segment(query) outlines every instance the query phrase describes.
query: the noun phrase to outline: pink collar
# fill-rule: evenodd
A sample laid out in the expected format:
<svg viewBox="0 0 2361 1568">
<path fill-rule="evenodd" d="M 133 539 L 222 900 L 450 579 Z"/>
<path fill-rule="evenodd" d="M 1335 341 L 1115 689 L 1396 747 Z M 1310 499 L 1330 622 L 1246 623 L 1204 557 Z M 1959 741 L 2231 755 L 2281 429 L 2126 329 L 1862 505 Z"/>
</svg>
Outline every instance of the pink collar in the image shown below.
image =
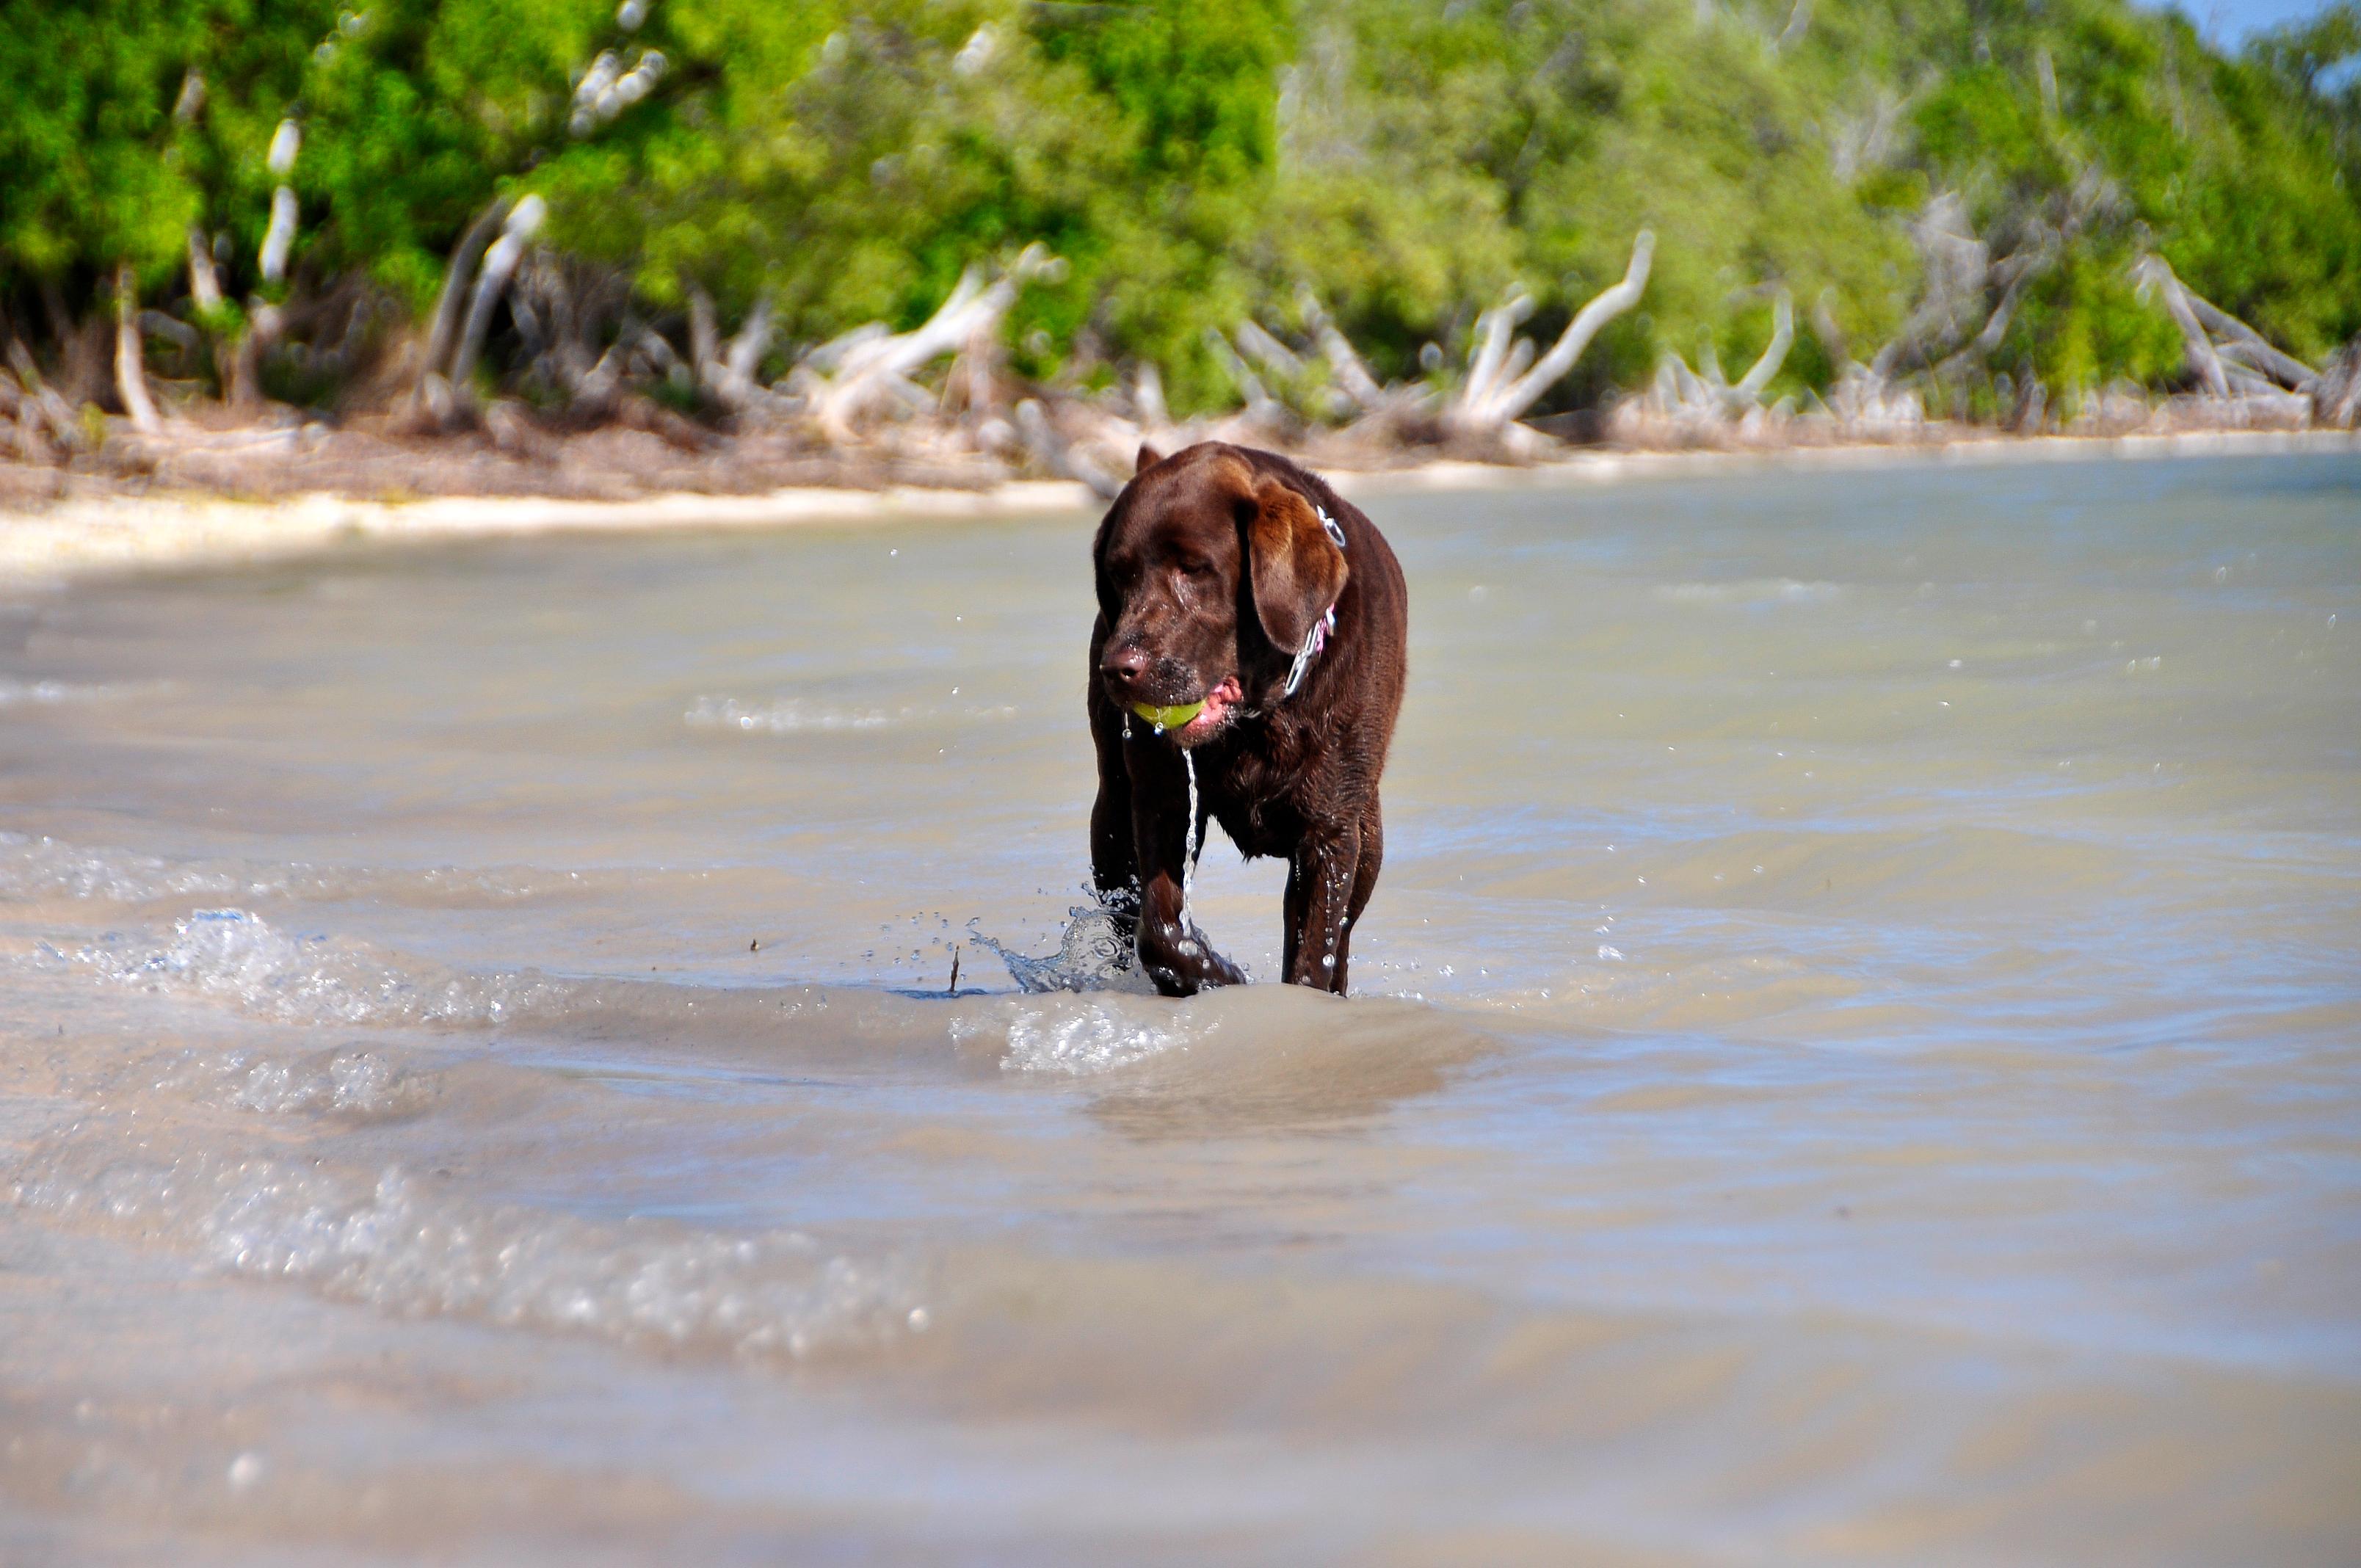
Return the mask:
<svg viewBox="0 0 2361 1568">
<path fill-rule="evenodd" d="M 1333 605 L 1313 624 L 1295 656 L 1281 695 L 1290 698 L 1297 693 L 1307 674 L 1312 662 L 1323 651 L 1328 636 L 1335 628 L 1335 610 Z"/>
<path fill-rule="evenodd" d="M 1295 655 L 1281 696 L 1289 697 L 1296 695 L 1307 674 L 1312 662 L 1323 651 L 1328 637 L 1335 629 L 1335 607 L 1334 603 L 1316 620 Z M 1325 510 L 1315 503 L 1314 510 L 1327 535 L 1341 552 L 1346 547 L 1346 539 L 1343 530 Z"/>
</svg>

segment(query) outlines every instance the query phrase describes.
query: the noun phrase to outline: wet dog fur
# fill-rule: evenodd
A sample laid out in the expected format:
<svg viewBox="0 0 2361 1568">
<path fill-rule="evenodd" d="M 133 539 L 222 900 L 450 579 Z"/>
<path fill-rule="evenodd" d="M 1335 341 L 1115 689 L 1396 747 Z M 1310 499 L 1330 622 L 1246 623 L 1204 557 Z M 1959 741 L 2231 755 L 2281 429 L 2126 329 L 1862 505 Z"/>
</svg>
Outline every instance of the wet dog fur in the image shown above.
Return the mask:
<svg viewBox="0 0 2361 1568">
<path fill-rule="evenodd" d="M 1214 819 L 1246 856 L 1287 860 L 1282 963 L 1286 981 L 1341 993 L 1346 991 L 1351 936 L 1373 892 L 1384 854 L 1379 781 L 1406 682 L 1407 588 L 1396 557 L 1368 519 L 1316 476 L 1278 454 L 1206 442 L 1167 456 L 1143 446 L 1135 474 L 1100 523 L 1093 551 L 1099 614 L 1091 638 L 1088 712 L 1100 775 L 1091 829 L 1093 880 L 1149 978 L 1168 996 L 1245 980 L 1185 918 L 1182 896 L 1191 803 L 1182 750 L 1194 757 L 1199 784 L 1196 842 Z M 1335 625 L 1291 696 L 1284 689 L 1299 652 L 1333 606 Z M 1137 706 L 1185 707 L 1203 700 L 1207 708 L 1185 727 L 1163 733 L 1134 711 Z M 1321 519 L 1323 510 L 1345 537 L 1340 550 Z"/>
</svg>

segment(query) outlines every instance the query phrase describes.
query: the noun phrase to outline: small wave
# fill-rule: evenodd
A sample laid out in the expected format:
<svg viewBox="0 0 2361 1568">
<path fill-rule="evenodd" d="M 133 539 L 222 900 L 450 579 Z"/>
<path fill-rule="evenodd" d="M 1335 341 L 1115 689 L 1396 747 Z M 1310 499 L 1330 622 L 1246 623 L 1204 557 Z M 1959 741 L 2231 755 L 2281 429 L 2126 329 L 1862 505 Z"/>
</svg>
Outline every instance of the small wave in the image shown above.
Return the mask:
<svg viewBox="0 0 2361 1568">
<path fill-rule="evenodd" d="M 498 1031 L 577 1042 L 695 1043 L 702 1053 L 752 1051 L 773 1070 L 790 1057 L 803 1068 L 835 1062 L 851 1070 L 874 1069 L 888 1060 L 1009 1074 L 1074 1078 L 1103 1075 L 1158 1059 L 1202 1058 L 1207 1047 L 1230 1065 L 1321 1052 L 1397 1054 L 1396 1031 L 1429 1032 L 1437 1014 L 1392 1003 L 1344 1004 L 1290 987 L 1225 988 L 1180 1003 L 1156 996 L 1134 970 L 1104 986 L 922 1000 L 861 988 L 696 986 L 615 977 L 552 977 L 535 971 L 463 973 L 328 937 L 288 932 L 247 911 L 201 910 L 150 936 L 117 935 L 69 954 L 47 948 L 44 960 L 106 984 L 221 1005 L 275 1023 Z M 360 1119 L 407 1115 L 438 1098 L 437 1080 L 394 1072 L 366 1047 L 283 1059 L 240 1051 L 138 1063 L 145 1083 L 220 1108 L 341 1114 Z"/>
<path fill-rule="evenodd" d="M 92 702 L 103 702 L 157 693 L 164 689 L 163 683 L 155 682 L 120 685 L 87 685 L 49 680 L 29 682 L 0 677 L 0 709 L 16 707 L 56 707 Z"/>
<path fill-rule="evenodd" d="M 244 909 L 200 910 L 175 922 L 170 936 L 160 940 L 117 935 L 69 954 L 44 947 L 50 958 L 112 981 L 158 992 L 229 1002 L 254 1014 L 283 1022 L 367 1024 L 498 1024 L 554 987 L 536 975 L 469 977 L 423 965 L 406 966 L 320 935 L 290 935 Z"/>
<path fill-rule="evenodd" d="M 683 718 L 691 729 L 726 730 L 778 735 L 812 731 L 851 730 L 884 728 L 893 722 L 889 715 L 878 710 L 848 710 L 787 698 L 759 706 L 722 696 L 699 696 Z"/>
<path fill-rule="evenodd" d="M 167 897 L 225 896 L 244 891 L 237 879 L 214 869 L 177 865 L 152 857 L 88 851 L 46 837 L 37 839 L 13 832 L 0 832 L 0 897 L 19 903 L 51 897 L 129 904 Z"/>
<path fill-rule="evenodd" d="M 573 1038 L 699 1039 L 718 1047 L 740 1045 L 775 1050 L 791 1026 L 796 1046 L 809 1058 L 838 1051 L 866 1062 L 905 1051 L 940 1060 L 947 1042 L 944 1014 L 888 994 L 809 986 L 725 988 L 599 977 L 554 977 L 534 970 L 469 973 L 323 935 L 291 933 L 246 910 L 200 910 L 174 922 L 168 932 L 115 934 L 71 952 L 39 943 L 35 962 L 157 995 L 221 1004 L 270 1022 L 446 1029 L 506 1029 Z"/>
<path fill-rule="evenodd" d="M 1832 600 L 1842 593 L 1841 586 L 1831 582 L 1778 578 L 1710 582 L 1686 582 L 1662 586 L 1653 590 L 1654 597 L 1668 602 L 1686 604 L 1713 604 L 1819 603 Z"/>
<path fill-rule="evenodd" d="M 900 1262 L 862 1263 L 795 1231 L 737 1236 L 648 1222 L 608 1224 L 449 1197 L 396 1166 L 376 1175 L 288 1160 L 199 1151 L 167 1162 L 126 1155 L 110 1136 L 73 1138 L 37 1152 L 12 1189 L 16 1204 L 59 1223 L 104 1229 L 192 1250 L 222 1273 L 302 1281 L 323 1294 L 402 1316 L 453 1316 L 532 1330 L 581 1333 L 631 1343 L 767 1360 L 874 1344 L 927 1324 L 914 1269 Z"/>
<path fill-rule="evenodd" d="M 130 1091 L 174 1096 L 206 1107 L 277 1116 L 331 1115 L 350 1121 L 379 1122 L 411 1116 L 429 1108 L 442 1096 L 441 1075 L 402 1066 L 384 1053 L 353 1047 L 282 1057 L 244 1047 L 223 1050 L 189 1047 L 141 1059 L 82 1078 L 69 1077 L 61 1086 L 67 1092 L 95 1100 L 108 1100 Z"/>
<path fill-rule="evenodd" d="M 950 1025 L 951 1038 L 963 1044 L 996 1040 L 1001 1046 L 1000 1064 L 1005 1071 L 1086 1076 L 1123 1068 L 1189 1044 L 1217 1030 L 1218 1020 L 1197 1018 L 1186 1003 L 1158 1018 L 1143 1017 L 1136 1005 L 1114 998 L 1066 995 L 1006 999 L 988 1012 L 957 1017 Z"/>
<path fill-rule="evenodd" d="M 440 907 L 509 904 L 551 892 L 578 892 L 584 881 L 581 873 L 442 867 L 388 871 L 287 865 L 247 865 L 231 861 L 175 861 L 124 850 L 85 849 L 50 838 L 0 830 L 0 901 L 19 902 L 61 899 L 134 905 L 179 898 L 284 898 L 320 901 L 372 897 L 397 903 L 423 903 Z"/>
</svg>

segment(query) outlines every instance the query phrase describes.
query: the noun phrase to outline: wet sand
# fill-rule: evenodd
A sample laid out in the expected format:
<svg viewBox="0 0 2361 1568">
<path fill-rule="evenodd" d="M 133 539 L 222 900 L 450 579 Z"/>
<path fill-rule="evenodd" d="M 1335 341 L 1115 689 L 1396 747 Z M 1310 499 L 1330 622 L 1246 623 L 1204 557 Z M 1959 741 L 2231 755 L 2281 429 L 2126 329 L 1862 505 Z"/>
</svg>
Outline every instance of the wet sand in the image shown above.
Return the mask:
<svg viewBox="0 0 2361 1568">
<path fill-rule="evenodd" d="M 1413 685 L 1388 786 L 1389 861 L 1344 1003 L 1266 985 L 1178 1003 L 1119 992 L 1020 994 L 976 940 L 1046 954 L 1077 903 L 1091 777 L 1080 709 L 1088 514 L 441 542 L 16 590 L 0 625 L 0 1560 L 38 1562 L 701 1561 L 2336 1563 L 2361 1547 L 2361 457 L 2310 455 L 1668 473 L 1623 483 L 1372 494 L 1413 586 Z M 1257 974 L 1276 966 L 1279 873 L 1214 839 L 1196 883 L 1207 929 Z"/>
</svg>

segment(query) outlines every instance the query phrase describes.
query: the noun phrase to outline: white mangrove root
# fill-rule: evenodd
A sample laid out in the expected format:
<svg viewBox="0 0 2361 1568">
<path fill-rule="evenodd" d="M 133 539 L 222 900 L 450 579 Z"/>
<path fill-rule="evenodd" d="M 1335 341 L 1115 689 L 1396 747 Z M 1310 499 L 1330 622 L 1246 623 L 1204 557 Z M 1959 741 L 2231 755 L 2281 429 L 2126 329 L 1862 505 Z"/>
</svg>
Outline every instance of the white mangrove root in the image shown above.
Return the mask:
<svg viewBox="0 0 2361 1568">
<path fill-rule="evenodd" d="M 1652 230 L 1642 229 L 1635 237 L 1625 277 L 1596 296 L 1576 314 L 1549 350 L 1534 360 L 1527 339 L 1511 348 L 1509 337 L 1532 310 L 1532 302 L 1521 291 L 1477 320 L 1477 344 L 1466 381 L 1443 411 L 1443 425 L 1447 433 L 1465 437 L 1495 438 L 1571 370 L 1600 329 L 1637 303 L 1648 280 L 1655 241 Z"/>
</svg>

